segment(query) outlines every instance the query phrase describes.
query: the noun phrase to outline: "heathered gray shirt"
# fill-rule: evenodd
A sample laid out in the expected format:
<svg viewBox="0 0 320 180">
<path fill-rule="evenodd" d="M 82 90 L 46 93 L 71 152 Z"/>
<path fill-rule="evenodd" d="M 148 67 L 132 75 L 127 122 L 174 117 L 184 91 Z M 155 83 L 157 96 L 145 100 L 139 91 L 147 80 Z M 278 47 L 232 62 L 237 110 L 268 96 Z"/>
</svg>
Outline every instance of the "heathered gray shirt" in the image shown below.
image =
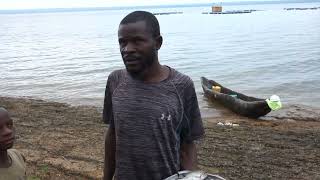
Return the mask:
<svg viewBox="0 0 320 180">
<path fill-rule="evenodd" d="M 105 122 L 115 129 L 116 139 L 116 165 L 115 178 L 118 180 L 161 180 L 175 173 L 180 170 L 180 146 L 181 142 L 189 142 L 199 139 L 204 133 L 202 122 L 194 87 L 192 80 L 187 76 L 180 73 L 170 67 L 170 74 L 167 79 L 158 83 L 146 83 L 132 78 L 126 70 L 118 70 L 111 73 L 108 78 L 105 95 L 103 118 Z"/>
</svg>

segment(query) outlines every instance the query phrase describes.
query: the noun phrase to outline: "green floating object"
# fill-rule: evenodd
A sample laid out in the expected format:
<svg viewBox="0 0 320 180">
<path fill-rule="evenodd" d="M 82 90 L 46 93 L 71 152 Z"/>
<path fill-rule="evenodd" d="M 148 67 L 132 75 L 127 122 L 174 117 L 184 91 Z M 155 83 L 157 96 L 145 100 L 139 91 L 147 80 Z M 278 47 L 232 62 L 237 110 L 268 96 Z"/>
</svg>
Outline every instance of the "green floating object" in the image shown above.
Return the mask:
<svg viewBox="0 0 320 180">
<path fill-rule="evenodd" d="M 236 98 L 237 98 L 237 95 L 236 94 L 232 94 L 229 96 Z"/>
<path fill-rule="evenodd" d="M 279 96 L 275 95 L 273 95 L 268 99 L 266 99 L 266 101 L 268 105 L 273 111 L 278 110 L 282 108 L 282 104 L 280 100 Z"/>
</svg>

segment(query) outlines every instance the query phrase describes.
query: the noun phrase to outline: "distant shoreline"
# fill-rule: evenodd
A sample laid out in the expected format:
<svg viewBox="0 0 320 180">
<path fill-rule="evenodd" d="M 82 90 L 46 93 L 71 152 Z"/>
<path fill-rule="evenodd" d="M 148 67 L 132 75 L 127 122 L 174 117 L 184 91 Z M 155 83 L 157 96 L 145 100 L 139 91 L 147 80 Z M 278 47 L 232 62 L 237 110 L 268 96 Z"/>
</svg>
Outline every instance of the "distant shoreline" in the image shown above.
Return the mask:
<svg viewBox="0 0 320 180">
<path fill-rule="evenodd" d="M 194 4 L 186 4 L 164 5 L 159 5 L 137 6 L 129 6 L 107 7 L 88 7 L 66 8 L 51 8 L 29 9 L 11 9 L 7 10 L 3 9 L 0 9 L 0 14 L 22 14 L 43 13 L 49 13 L 70 12 L 77 12 L 98 11 L 119 10 L 143 9 L 148 9 L 159 8 L 157 9 L 166 8 L 173 8 L 194 7 L 204 7 L 208 6 L 209 7 L 213 5 L 215 3 L 196 3 Z M 230 2 L 218 3 L 224 6 L 243 5 L 253 5 L 274 4 L 289 4 L 302 3 L 320 3 L 320 0 L 309 0 L 305 1 L 301 0 L 297 0 L 289 1 L 291 0 L 287 0 L 283 1 L 250 1 L 234 2 Z"/>
</svg>

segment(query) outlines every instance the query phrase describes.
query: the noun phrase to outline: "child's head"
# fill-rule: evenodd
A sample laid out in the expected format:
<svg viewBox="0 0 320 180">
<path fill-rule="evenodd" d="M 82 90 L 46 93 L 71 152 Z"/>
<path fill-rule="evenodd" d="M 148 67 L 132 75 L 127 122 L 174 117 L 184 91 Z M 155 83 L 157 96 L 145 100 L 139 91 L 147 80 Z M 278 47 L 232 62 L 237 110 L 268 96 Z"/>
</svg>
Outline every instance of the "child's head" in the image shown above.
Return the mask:
<svg viewBox="0 0 320 180">
<path fill-rule="evenodd" d="M 14 144 L 15 134 L 15 128 L 14 128 L 12 119 L 11 119 L 7 110 L 1 107 L 0 108 L 0 151 L 4 151 L 8 149 L 12 148 L 13 144 Z"/>
</svg>

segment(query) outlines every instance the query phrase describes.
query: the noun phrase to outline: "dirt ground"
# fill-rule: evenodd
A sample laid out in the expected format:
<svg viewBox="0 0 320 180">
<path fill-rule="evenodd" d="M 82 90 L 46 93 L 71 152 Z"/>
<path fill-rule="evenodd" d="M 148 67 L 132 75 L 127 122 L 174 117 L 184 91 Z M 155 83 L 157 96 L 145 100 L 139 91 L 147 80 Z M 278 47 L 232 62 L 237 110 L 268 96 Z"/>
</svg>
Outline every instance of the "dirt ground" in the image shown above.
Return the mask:
<svg viewBox="0 0 320 180">
<path fill-rule="evenodd" d="M 277 114 L 273 114 L 261 119 L 249 119 L 237 116 L 230 113 L 222 117 L 205 118 L 205 125 L 206 137 L 199 143 L 198 154 L 200 168 L 208 173 L 217 174 L 227 179 L 320 179 L 320 111 L 297 106 L 293 106 Z M 108 127 L 101 122 L 101 109 L 87 106 L 71 106 L 66 104 L 30 99 L 0 97 L 0 105 L 8 109 L 14 119 L 17 130 L 17 139 L 14 147 L 19 150 L 26 156 L 28 163 L 28 179 L 102 179 L 104 130 Z M 222 125 L 227 123 L 233 123 L 237 125 Z"/>
</svg>

